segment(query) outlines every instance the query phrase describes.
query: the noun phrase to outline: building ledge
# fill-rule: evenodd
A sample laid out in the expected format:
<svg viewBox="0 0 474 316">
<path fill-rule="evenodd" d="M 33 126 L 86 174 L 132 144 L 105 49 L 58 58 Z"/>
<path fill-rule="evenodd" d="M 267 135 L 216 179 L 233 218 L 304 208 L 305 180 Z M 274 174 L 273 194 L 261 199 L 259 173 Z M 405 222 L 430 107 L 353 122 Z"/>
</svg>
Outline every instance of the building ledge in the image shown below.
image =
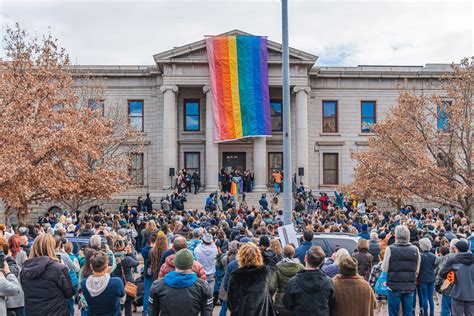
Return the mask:
<svg viewBox="0 0 474 316">
<path fill-rule="evenodd" d="M 334 133 L 322 132 L 318 134 L 321 136 L 341 136 L 341 134 L 339 133 Z"/>
</svg>

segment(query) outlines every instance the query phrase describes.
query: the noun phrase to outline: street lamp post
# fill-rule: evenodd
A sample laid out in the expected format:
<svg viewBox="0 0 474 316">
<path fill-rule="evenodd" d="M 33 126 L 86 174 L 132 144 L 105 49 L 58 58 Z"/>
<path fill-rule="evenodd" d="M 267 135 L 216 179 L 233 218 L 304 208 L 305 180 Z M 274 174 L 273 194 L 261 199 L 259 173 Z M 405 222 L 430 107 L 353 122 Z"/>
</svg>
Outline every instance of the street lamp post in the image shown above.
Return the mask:
<svg viewBox="0 0 474 316">
<path fill-rule="evenodd" d="M 291 132 L 290 109 L 290 98 L 289 75 L 289 54 L 288 31 L 288 0 L 282 0 L 282 66 L 283 88 L 282 94 L 283 96 L 283 152 L 284 176 L 283 180 L 284 196 L 284 224 L 287 225 L 292 223 L 291 217 L 292 209 L 292 185 L 291 162 Z"/>
</svg>

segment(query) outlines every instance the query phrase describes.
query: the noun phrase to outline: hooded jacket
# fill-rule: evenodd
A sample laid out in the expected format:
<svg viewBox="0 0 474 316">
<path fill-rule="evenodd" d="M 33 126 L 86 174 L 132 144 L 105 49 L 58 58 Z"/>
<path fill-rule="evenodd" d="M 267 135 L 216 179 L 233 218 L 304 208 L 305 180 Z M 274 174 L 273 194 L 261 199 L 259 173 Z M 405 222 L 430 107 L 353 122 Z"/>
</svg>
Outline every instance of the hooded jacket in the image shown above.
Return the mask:
<svg viewBox="0 0 474 316">
<path fill-rule="evenodd" d="M 228 298 L 227 303 L 232 316 L 276 316 L 270 293 L 269 287 L 272 273 L 270 268 L 267 265 L 260 268 L 254 267 L 248 267 L 240 268 L 231 274 L 228 290 Z"/>
<path fill-rule="evenodd" d="M 285 258 L 280 262 L 276 266 L 276 273 L 273 274 L 270 285 L 270 291 L 272 294 L 276 292 L 275 297 L 275 307 L 280 315 L 290 315 L 290 313 L 284 306 L 282 302 L 286 286 L 291 278 L 296 275 L 296 273 L 303 269 L 305 267 L 296 259 L 289 259 Z"/>
<path fill-rule="evenodd" d="M 323 273 L 319 268 L 315 270 L 302 270 L 296 274 L 296 276 L 290 280 L 285 290 L 283 301 L 284 306 L 290 311 L 293 316 L 303 316 L 307 315 L 318 316 L 330 316 L 330 308 L 333 303 L 334 297 L 334 289 L 332 280 Z"/>
<path fill-rule="evenodd" d="M 159 273 L 159 279 L 163 278 L 169 273 L 175 270 L 175 267 L 173 261 L 176 255 L 177 254 L 173 254 L 166 257 L 165 262 L 161 267 Z M 194 261 L 192 268 L 192 271 L 196 273 L 199 278 L 203 280 L 206 280 L 206 274 L 203 267 L 198 261 Z"/>
<path fill-rule="evenodd" d="M 69 274 L 68 268 L 64 265 L 45 256 L 31 258 L 25 261 L 23 268 L 20 274 L 21 283 L 25 296 L 25 314 L 29 316 L 69 316 L 70 314 L 67 299 L 73 297 L 74 291 L 72 283 Z"/>
<path fill-rule="evenodd" d="M 455 271 L 455 282 L 450 295 L 454 299 L 463 301 L 467 301 L 474 302 L 474 254 L 470 253 L 459 253 L 453 258 L 448 260 L 445 266 L 440 270 L 440 275 L 444 280 L 450 271 Z"/>
<path fill-rule="evenodd" d="M 20 294 L 21 290 L 21 287 L 16 277 L 11 273 L 4 277 L 5 278 L 0 278 L 0 315 L 7 315 L 6 299 L 9 297 L 14 296 Z"/>
<path fill-rule="evenodd" d="M 216 271 L 216 259 L 218 252 L 216 245 L 213 243 L 209 244 L 201 243 L 194 249 L 194 254 L 199 263 L 201 263 L 206 275 L 214 275 Z"/>
<path fill-rule="evenodd" d="M 180 273 L 172 271 L 166 275 L 163 279 L 155 280 L 152 285 L 150 292 L 149 303 L 149 316 L 163 316 L 180 315 L 195 316 L 199 315 L 204 316 L 211 316 L 213 307 L 213 295 L 212 290 L 205 280 L 199 279 L 196 273 Z"/>
<path fill-rule="evenodd" d="M 88 315 L 93 316 L 97 315 L 106 316 L 121 316 L 120 298 L 123 298 L 126 294 L 122 280 L 118 278 L 106 275 L 102 277 L 95 277 L 91 276 L 82 281 L 81 285 L 88 308 Z"/>
</svg>

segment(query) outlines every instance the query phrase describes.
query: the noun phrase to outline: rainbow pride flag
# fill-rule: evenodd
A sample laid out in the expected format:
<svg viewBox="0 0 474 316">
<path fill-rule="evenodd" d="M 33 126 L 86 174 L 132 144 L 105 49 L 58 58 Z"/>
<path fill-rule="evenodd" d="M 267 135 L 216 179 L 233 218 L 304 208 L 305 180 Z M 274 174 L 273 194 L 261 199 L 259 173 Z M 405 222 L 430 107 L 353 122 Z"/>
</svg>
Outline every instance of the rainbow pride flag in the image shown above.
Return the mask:
<svg viewBox="0 0 474 316">
<path fill-rule="evenodd" d="M 215 142 L 234 140 L 249 137 L 271 136 L 271 125 L 268 78 L 267 49 L 267 38 L 256 36 L 212 36 L 206 38 L 207 51 L 210 71 L 212 94 L 212 101 L 214 120 L 214 134 Z"/>
</svg>

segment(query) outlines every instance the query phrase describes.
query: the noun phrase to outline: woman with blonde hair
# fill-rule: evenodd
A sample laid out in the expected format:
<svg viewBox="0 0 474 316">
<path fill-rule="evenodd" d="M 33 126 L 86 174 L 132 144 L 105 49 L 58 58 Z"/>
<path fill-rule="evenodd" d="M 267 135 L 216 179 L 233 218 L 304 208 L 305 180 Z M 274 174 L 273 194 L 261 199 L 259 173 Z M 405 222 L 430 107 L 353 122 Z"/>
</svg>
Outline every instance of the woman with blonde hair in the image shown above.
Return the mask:
<svg viewBox="0 0 474 316">
<path fill-rule="evenodd" d="M 156 224 L 154 220 L 149 220 L 146 225 L 146 226 L 144 230 L 142 230 L 142 239 L 143 241 L 142 248 L 148 245 L 149 245 L 150 236 L 153 234 L 157 234 L 158 233 L 158 229 Z"/>
<path fill-rule="evenodd" d="M 44 234 L 37 236 L 31 248 L 29 259 L 25 261 L 23 268 L 20 274 L 21 278 L 21 283 L 25 296 L 25 315 L 44 315 L 69 316 L 70 312 L 67 300 L 74 296 L 74 288 L 70 277 L 68 268 L 58 260 L 55 254 L 55 241 L 52 235 L 48 234 Z"/>
<path fill-rule="evenodd" d="M 321 269 L 321 270 L 327 274 L 327 276 L 332 278 L 341 272 L 340 271 L 339 266 L 342 259 L 343 259 L 350 256 L 349 252 L 344 248 L 340 248 L 333 254 L 332 259 L 333 260 L 327 260 L 327 264 L 326 262 Z"/>
<path fill-rule="evenodd" d="M 275 311 L 269 289 L 272 274 L 270 268 L 264 265 L 263 258 L 260 249 L 254 244 L 250 243 L 246 243 L 240 247 L 237 256 L 237 261 L 239 268 L 231 274 L 228 290 L 228 305 L 231 312 L 231 316 L 275 316 Z"/>
</svg>

